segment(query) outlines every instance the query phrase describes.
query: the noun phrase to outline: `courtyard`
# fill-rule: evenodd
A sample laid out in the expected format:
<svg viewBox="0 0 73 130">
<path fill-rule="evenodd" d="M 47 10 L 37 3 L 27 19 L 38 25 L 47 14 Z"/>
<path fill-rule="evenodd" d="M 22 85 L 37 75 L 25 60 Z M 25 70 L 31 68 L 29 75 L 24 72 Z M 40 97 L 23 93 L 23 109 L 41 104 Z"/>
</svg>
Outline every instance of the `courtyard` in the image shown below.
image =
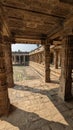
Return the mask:
<svg viewBox="0 0 73 130">
<path fill-rule="evenodd" d="M 6 116 L 1 117 L 0 120 L 0 130 L 73 130 L 73 103 L 72 101 L 68 102 L 65 102 L 58 97 L 59 85 L 59 83 L 53 81 L 57 80 L 57 77 L 51 74 L 51 79 L 52 79 L 51 83 L 45 83 L 44 81 L 44 77 L 41 77 L 39 73 L 33 68 L 30 66 L 15 66 L 13 67 L 14 77 L 14 88 L 10 88 L 8 89 L 11 106 L 10 114 Z"/>
</svg>

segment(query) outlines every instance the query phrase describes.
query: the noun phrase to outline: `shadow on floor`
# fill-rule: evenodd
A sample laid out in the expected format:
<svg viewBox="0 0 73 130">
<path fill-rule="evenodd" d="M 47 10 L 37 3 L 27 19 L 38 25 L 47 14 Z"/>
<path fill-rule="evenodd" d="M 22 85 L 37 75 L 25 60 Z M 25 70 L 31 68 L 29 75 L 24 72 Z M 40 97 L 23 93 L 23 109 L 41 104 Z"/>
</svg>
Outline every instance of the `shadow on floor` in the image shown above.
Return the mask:
<svg viewBox="0 0 73 130">
<path fill-rule="evenodd" d="M 14 89 L 22 91 L 27 91 L 35 93 L 40 93 L 40 94 L 48 96 L 49 97 L 52 93 L 52 95 L 56 95 L 58 92 L 58 88 L 53 89 L 49 90 L 44 90 L 36 88 L 32 87 L 34 88 L 27 86 L 15 84 L 15 87 L 12 89 Z"/>
<path fill-rule="evenodd" d="M 69 125 L 69 126 L 73 128 L 73 100 L 69 101 L 70 102 L 65 102 L 58 97 L 58 88 L 56 88 L 49 90 L 45 90 L 34 88 L 27 86 L 20 85 L 22 86 L 18 85 L 16 85 L 14 88 L 14 89 L 22 91 L 28 91 L 36 94 L 37 93 L 41 94 L 42 95 L 46 95 L 52 102 L 56 108 L 61 114 L 67 122 Z M 54 129 L 49 129 L 52 130 L 58 130 L 56 129 L 52 128 Z M 54 122 L 53 121 L 54 124 L 59 124 Z M 60 130 L 62 130 L 63 130 L 63 127 L 62 129 L 60 127 Z M 43 122 L 44 119 L 41 118 Z M 52 122 L 51 122 L 47 122 L 49 123 L 53 123 Z M 66 129 L 67 130 L 71 130 L 70 129 Z M 59 128 L 57 129 L 59 130 Z M 64 129 L 64 130 L 66 130 L 65 129 L 65 128 Z"/>
<path fill-rule="evenodd" d="M 1 120 L 4 120 L 8 122 L 14 126 L 19 128 L 19 130 L 72 130 L 70 127 L 70 126 L 59 123 L 60 122 L 49 121 L 42 118 L 38 115 L 34 113 L 30 112 L 24 111 L 15 107 L 16 106 L 12 106 L 11 111 L 13 110 L 13 112 L 9 115 L 8 119 L 7 117 L 2 117 Z M 12 128 L 11 126 L 9 130 Z"/>
<path fill-rule="evenodd" d="M 59 84 L 59 80 L 51 80 L 50 83 Z"/>
</svg>

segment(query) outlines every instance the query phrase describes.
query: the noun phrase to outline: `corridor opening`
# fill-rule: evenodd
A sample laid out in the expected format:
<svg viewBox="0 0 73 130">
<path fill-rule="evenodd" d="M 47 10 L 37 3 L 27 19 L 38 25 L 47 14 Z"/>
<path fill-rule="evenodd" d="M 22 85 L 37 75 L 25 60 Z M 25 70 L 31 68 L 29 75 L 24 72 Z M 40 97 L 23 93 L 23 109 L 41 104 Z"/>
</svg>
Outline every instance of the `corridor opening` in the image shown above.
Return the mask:
<svg viewBox="0 0 73 130">
<path fill-rule="evenodd" d="M 12 62 L 13 66 L 31 66 L 39 75 L 39 76 L 43 78 L 44 81 L 45 79 L 45 50 L 44 45 L 38 44 L 34 45 L 36 44 L 27 44 L 29 45 L 25 44 L 16 44 L 12 46 L 12 49 L 15 49 L 15 47 L 17 51 L 13 51 L 12 54 Z M 54 52 L 54 46 L 52 47 L 51 45 L 50 50 L 50 73 L 52 74 L 51 81 L 51 82 L 58 83 L 59 83 L 60 72 L 59 63 L 60 60 L 59 57 L 60 59 L 59 55 L 60 51 L 58 49 L 57 57 L 57 59 L 55 54 L 56 50 Z M 55 64 L 57 64 L 54 62 L 57 62 L 58 66 L 56 69 L 55 65 L 56 66 Z M 47 69 L 49 69 L 48 67 Z"/>
</svg>

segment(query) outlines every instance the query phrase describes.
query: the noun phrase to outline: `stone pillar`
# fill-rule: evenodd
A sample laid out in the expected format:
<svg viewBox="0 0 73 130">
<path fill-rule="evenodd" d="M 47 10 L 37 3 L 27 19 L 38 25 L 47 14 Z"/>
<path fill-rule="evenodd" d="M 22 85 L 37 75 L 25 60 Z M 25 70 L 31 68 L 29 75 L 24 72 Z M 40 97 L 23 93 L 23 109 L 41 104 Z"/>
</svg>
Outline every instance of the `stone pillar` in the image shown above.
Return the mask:
<svg viewBox="0 0 73 130">
<path fill-rule="evenodd" d="M 44 44 L 45 56 L 45 82 L 50 82 L 50 45 L 47 40 L 43 41 L 46 42 Z"/>
<path fill-rule="evenodd" d="M 21 64 L 21 58 L 19 54 L 19 64 Z"/>
<path fill-rule="evenodd" d="M 14 61 L 14 56 L 12 56 L 12 64 Z"/>
<path fill-rule="evenodd" d="M 5 65 L 6 69 L 7 79 L 8 87 L 11 88 L 14 86 L 13 76 L 13 72 L 12 61 L 12 57 L 11 48 L 11 44 L 6 42 L 7 41 L 4 41 L 3 48 L 4 53 L 5 57 Z"/>
<path fill-rule="evenodd" d="M 58 66 L 61 67 L 61 51 L 59 51 L 58 60 Z"/>
<path fill-rule="evenodd" d="M 24 66 L 25 64 L 25 54 L 24 56 Z M 31 60 L 31 59 L 30 58 L 30 60 Z"/>
<path fill-rule="evenodd" d="M 36 53 L 36 61 L 38 64 L 38 57 Z"/>
<path fill-rule="evenodd" d="M 44 50 L 42 56 L 43 66 L 45 63 L 45 51 Z"/>
<path fill-rule="evenodd" d="M 34 63 L 35 61 L 35 53 L 34 55 Z"/>
<path fill-rule="evenodd" d="M 54 52 L 54 61 L 55 69 L 58 69 L 58 51 L 56 49 Z"/>
<path fill-rule="evenodd" d="M 72 98 L 72 92 L 71 94 L 72 84 L 72 76 L 73 62 L 72 64 L 73 58 L 73 35 L 72 35 L 65 37 L 62 42 L 62 52 L 61 67 L 61 75 L 60 84 L 59 95 L 63 100 L 67 100 L 71 98 Z"/>
<path fill-rule="evenodd" d="M 10 104 L 8 96 L 8 91 L 7 80 L 6 75 L 7 77 L 5 67 L 5 61 L 3 47 L 3 40 L 1 39 L 1 35 L 0 38 L 0 116 L 3 115 L 8 114 L 9 108 L 10 108 Z"/>
<path fill-rule="evenodd" d="M 42 52 L 40 52 L 40 65 L 42 62 Z"/>
<path fill-rule="evenodd" d="M 14 64 L 16 64 L 16 55 L 14 55 Z"/>
<path fill-rule="evenodd" d="M 39 61 L 38 61 L 40 65 L 40 53 L 38 53 Z"/>
<path fill-rule="evenodd" d="M 61 54 L 61 50 L 60 53 L 60 68 L 61 66 L 61 61 L 62 57 Z"/>
</svg>

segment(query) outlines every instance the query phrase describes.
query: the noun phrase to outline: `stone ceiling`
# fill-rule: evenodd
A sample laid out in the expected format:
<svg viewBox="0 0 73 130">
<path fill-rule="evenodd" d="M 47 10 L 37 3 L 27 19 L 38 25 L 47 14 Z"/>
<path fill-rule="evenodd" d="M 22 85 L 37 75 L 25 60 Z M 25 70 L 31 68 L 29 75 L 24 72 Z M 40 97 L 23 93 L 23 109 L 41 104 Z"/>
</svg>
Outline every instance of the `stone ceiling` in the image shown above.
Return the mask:
<svg viewBox="0 0 73 130">
<path fill-rule="evenodd" d="M 18 41 L 20 41 L 20 39 L 35 39 L 38 40 L 43 38 L 52 36 L 58 32 L 63 29 L 64 25 L 64 24 L 68 19 L 71 15 L 72 18 L 73 10 L 73 4 L 72 0 L 67 0 L 67 4 L 66 2 L 65 4 L 66 0 L 62 1 L 64 0 L 2 0 L 2 10 L 6 20 L 8 28 L 11 34 L 17 39 L 19 39 Z"/>
</svg>

